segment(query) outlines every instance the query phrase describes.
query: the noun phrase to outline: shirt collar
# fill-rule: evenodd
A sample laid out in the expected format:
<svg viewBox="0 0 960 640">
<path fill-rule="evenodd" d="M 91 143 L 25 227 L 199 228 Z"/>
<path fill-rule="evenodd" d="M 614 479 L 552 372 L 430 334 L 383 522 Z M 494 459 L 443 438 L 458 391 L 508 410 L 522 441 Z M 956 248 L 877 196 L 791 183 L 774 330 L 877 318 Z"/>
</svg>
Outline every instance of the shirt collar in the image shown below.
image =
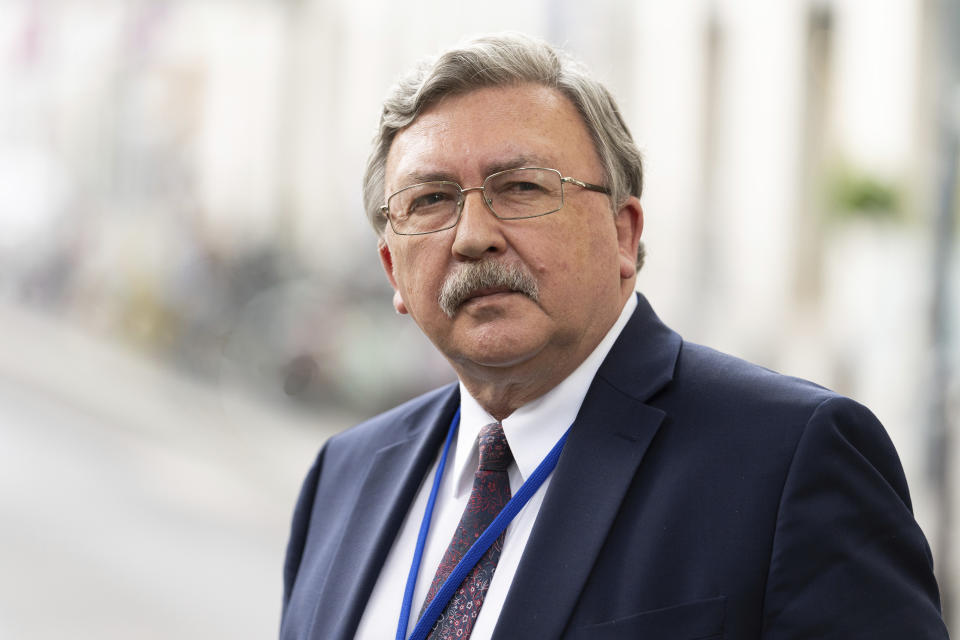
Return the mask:
<svg viewBox="0 0 960 640">
<path fill-rule="evenodd" d="M 590 355 L 562 382 L 542 396 L 522 406 L 501 422 L 523 482 L 527 479 L 573 422 L 596 373 L 637 306 L 636 295 L 630 295 L 617 320 Z M 482 427 L 496 421 L 468 392 L 461 381 L 460 385 L 461 415 L 453 463 L 454 494 L 458 497 L 471 489 L 478 460 L 477 437 Z"/>
</svg>

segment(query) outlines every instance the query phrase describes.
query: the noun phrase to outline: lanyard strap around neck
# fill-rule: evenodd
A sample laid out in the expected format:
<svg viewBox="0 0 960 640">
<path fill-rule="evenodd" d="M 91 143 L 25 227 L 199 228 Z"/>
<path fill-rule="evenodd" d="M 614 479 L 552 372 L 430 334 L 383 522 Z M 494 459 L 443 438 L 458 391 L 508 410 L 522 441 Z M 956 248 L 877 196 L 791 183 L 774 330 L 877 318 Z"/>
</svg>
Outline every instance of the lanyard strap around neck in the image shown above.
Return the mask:
<svg viewBox="0 0 960 640">
<path fill-rule="evenodd" d="M 442 585 L 416 625 L 409 640 L 424 640 L 439 616 L 463 580 L 483 555 L 540 487 L 556 466 L 569 432 L 569 427 L 521 487 L 464 555 Z M 395 640 L 404 640 L 410 617 L 413 595 L 441 479 L 445 466 L 452 438 L 459 425 L 460 413 L 459 408 L 452 420 L 437 468 L 423 518 L 405 590 L 397 632 Z"/>
</svg>

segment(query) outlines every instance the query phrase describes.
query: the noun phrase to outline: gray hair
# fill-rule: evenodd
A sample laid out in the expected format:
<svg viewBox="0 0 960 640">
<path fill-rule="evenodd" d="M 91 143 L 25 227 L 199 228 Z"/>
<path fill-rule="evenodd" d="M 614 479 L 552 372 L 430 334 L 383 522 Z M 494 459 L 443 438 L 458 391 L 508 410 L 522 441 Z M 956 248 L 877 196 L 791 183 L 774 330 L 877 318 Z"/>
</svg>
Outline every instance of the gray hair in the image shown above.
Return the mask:
<svg viewBox="0 0 960 640">
<path fill-rule="evenodd" d="M 611 191 L 611 204 L 615 212 L 631 196 L 641 197 L 643 182 L 641 156 L 610 92 L 589 74 L 584 67 L 564 52 L 544 42 L 520 34 L 508 33 L 480 37 L 422 62 L 393 87 L 384 102 L 379 127 L 367 165 L 363 183 L 364 206 L 369 220 L 378 234 L 383 235 L 386 222 L 380 211 L 385 196 L 385 167 L 388 154 L 397 133 L 409 125 L 424 111 L 445 97 L 464 94 L 481 88 L 533 83 L 556 89 L 570 100 L 579 112 L 590 134 L 603 167 L 607 184 Z M 638 248 L 636 265 L 638 270 L 642 267 L 645 253 L 642 241 Z"/>
</svg>

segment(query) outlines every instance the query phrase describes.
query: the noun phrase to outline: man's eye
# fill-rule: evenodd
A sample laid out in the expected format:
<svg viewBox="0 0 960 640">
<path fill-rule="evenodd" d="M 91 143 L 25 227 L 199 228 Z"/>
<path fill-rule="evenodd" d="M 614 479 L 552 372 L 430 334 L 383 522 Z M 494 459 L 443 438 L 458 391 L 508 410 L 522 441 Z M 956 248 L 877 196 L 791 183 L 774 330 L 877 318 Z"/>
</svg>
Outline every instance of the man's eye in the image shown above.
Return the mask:
<svg viewBox="0 0 960 640">
<path fill-rule="evenodd" d="M 534 182 L 522 181 L 515 181 L 506 184 L 501 191 L 505 193 L 512 193 L 517 194 L 533 192 L 540 192 L 544 190 L 542 186 Z"/>
<path fill-rule="evenodd" d="M 412 200 L 408 209 L 409 213 L 427 213 L 436 208 L 441 207 L 453 200 L 451 194 L 440 191 L 427 193 L 419 196 Z"/>
</svg>

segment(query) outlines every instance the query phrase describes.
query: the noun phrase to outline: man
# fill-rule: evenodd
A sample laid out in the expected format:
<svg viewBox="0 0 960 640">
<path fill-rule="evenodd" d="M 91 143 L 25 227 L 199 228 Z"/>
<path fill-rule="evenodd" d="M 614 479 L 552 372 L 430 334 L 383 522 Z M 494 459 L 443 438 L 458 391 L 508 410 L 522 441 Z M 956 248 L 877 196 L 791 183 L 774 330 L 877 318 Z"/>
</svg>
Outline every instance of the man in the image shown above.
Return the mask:
<svg viewBox="0 0 960 640">
<path fill-rule="evenodd" d="M 566 57 L 542 43 L 515 35 L 479 39 L 439 57 L 401 81 L 387 100 L 365 180 L 365 207 L 379 234 L 379 254 L 399 313 L 409 314 L 452 365 L 460 383 L 431 392 L 328 440 L 305 482 L 294 517 L 286 564 L 282 639 L 325 639 L 410 637 L 497 639 L 610 638 L 677 639 L 946 638 L 929 550 L 914 519 L 900 463 L 882 427 L 865 408 L 812 384 L 780 375 L 687 342 L 661 323 L 633 285 L 643 258 L 640 157 L 609 93 Z"/>
</svg>

